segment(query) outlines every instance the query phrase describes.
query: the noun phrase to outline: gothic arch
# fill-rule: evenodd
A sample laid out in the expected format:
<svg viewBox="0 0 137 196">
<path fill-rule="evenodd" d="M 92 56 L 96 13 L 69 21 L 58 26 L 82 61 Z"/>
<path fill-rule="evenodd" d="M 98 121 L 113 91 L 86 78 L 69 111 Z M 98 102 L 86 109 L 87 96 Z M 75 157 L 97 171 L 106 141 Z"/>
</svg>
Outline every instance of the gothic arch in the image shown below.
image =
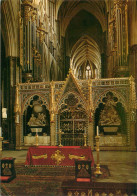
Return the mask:
<svg viewBox="0 0 137 196">
<path fill-rule="evenodd" d="M 36 95 L 37 96 L 38 96 L 40 101 L 44 102 L 41 104 L 45 105 L 48 110 L 49 110 L 49 105 L 47 99 L 43 96 L 45 95 L 40 94 L 36 93 L 38 94 L 32 94 L 28 97 L 26 98 L 22 105 L 22 109 L 21 113 L 23 114 L 25 110 L 26 110 L 29 105 L 30 107 L 30 103 Z"/>
<path fill-rule="evenodd" d="M 100 95 L 99 93 L 98 95 L 94 101 L 94 110 L 96 110 L 97 109 L 99 104 L 102 103 L 102 99 L 107 96 L 105 95 L 110 92 L 113 93 L 114 96 L 118 98 L 119 102 L 122 104 L 125 109 L 126 112 L 128 112 L 128 106 L 127 102 L 123 96 L 119 93 L 116 91 L 112 90 L 108 89 L 110 90 L 103 91 Z"/>
<path fill-rule="evenodd" d="M 86 112 L 87 113 L 88 113 L 87 110 L 87 106 L 83 99 L 80 95 L 73 91 L 68 91 L 70 92 L 65 93 L 62 97 L 57 104 L 56 110 L 57 112 L 58 113 L 62 106 L 65 102 L 65 100 L 70 96 L 68 95 L 73 95 L 77 98 L 75 99 L 78 99 L 80 105 L 81 104 L 83 108 Z"/>
<path fill-rule="evenodd" d="M 94 15 L 100 23 L 102 27 L 103 33 L 106 30 L 107 26 L 105 18 L 106 11 L 102 9 L 104 9 L 104 6 L 106 10 L 106 5 L 105 1 L 100 2 L 90 1 L 87 1 L 89 0 L 83 2 L 77 1 L 59 1 L 57 5 L 56 12 L 56 18 L 59 19 L 59 13 L 61 9 L 62 4 L 65 3 L 64 9 L 62 10 L 61 15 L 62 16 L 64 16 L 62 22 L 62 30 L 61 32 L 63 37 L 65 34 L 65 32 L 72 18 L 75 17 L 76 14 L 83 9 Z"/>
</svg>

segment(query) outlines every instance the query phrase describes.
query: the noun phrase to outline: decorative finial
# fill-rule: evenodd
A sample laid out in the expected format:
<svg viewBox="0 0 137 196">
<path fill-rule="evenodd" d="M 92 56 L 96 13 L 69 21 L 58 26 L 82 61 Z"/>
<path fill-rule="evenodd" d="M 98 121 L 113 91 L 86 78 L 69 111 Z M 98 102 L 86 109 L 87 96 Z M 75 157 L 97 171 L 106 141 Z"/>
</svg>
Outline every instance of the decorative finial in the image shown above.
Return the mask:
<svg viewBox="0 0 137 196">
<path fill-rule="evenodd" d="M 73 73 L 73 72 L 72 68 L 69 68 L 69 73 Z"/>
</svg>

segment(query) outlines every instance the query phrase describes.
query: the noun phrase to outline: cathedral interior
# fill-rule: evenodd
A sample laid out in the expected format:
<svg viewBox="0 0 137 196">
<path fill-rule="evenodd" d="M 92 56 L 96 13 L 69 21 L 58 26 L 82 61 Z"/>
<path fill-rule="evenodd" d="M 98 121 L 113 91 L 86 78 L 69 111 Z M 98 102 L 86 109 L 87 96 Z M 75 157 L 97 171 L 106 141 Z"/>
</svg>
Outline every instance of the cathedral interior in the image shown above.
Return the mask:
<svg viewBox="0 0 137 196">
<path fill-rule="evenodd" d="M 100 136 L 99 142 L 99 146 L 101 153 L 114 153 L 121 152 L 136 153 L 137 143 L 137 123 L 136 119 L 137 107 L 137 18 L 137 1 L 133 0 L 26 0 L 2 0 L 1 3 L 1 107 L 1 119 L 0 140 L 2 153 L 8 156 L 14 152 L 13 156 L 28 150 L 31 146 L 35 145 L 37 138 L 39 146 L 89 146 L 94 151 L 96 148 L 96 136 Z"/>
</svg>

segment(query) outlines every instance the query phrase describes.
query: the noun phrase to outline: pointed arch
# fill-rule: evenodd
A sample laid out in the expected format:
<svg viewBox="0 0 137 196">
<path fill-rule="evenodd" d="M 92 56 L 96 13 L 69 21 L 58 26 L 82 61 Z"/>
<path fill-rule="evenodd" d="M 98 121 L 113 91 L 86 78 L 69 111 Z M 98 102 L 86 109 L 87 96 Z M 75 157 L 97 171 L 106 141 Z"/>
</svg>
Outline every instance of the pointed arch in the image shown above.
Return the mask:
<svg viewBox="0 0 137 196">
<path fill-rule="evenodd" d="M 22 114 L 23 114 L 25 110 L 26 110 L 29 105 L 30 107 L 30 103 L 36 95 L 37 96 L 38 96 L 40 101 L 44 102 L 43 103 L 43 106 L 44 104 L 49 111 L 49 104 L 45 96 L 39 93 L 35 94 L 36 93 L 32 94 L 23 101 L 25 102 L 21 105 L 23 106 L 22 109 Z"/>
<path fill-rule="evenodd" d="M 84 9 L 96 17 L 100 24 L 101 24 L 103 32 L 107 29 L 106 16 L 106 5 L 105 1 L 93 1 L 87 0 L 83 1 L 77 0 L 79 1 L 62 1 L 60 0 L 56 5 L 56 18 L 59 19 L 60 17 L 62 18 L 61 31 L 63 37 L 65 34 L 65 32 L 69 24 L 73 17 L 74 17 L 78 14 L 77 13 Z"/>
<path fill-rule="evenodd" d="M 123 96 L 118 92 L 116 90 L 110 89 L 112 90 L 109 89 L 102 92 L 102 93 L 98 95 L 99 96 L 95 98 L 97 99 L 94 100 L 94 109 L 96 110 L 99 104 L 100 103 L 101 103 L 103 98 L 107 96 L 105 95 L 110 92 L 113 93 L 114 96 L 118 98 L 119 102 L 122 103 L 123 107 L 124 106 L 126 112 L 128 112 L 128 105 L 126 100 L 124 96 Z"/>
<path fill-rule="evenodd" d="M 95 70 L 95 69 L 98 70 L 98 77 L 100 76 L 101 68 L 101 58 L 100 49 L 96 42 L 90 37 L 88 35 L 84 35 L 79 39 L 73 47 L 71 53 L 71 64 L 70 62 L 71 69 L 75 70 L 74 71 L 74 74 L 78 77 L 79 70 L 82 65 L 86 66 L 87 60 L 90 64 L 92 69 Z"/>
</svg>

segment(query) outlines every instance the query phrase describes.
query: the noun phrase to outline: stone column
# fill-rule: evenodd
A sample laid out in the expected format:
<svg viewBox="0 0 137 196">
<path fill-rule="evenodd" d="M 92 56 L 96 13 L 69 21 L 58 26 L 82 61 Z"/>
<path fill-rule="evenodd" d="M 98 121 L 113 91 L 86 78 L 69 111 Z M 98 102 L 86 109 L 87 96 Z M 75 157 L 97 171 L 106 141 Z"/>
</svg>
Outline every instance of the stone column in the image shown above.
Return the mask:
<svg viewBox="0 0 137 196">
<path fill-rule="evenodd" d="M 18 81 L 16 77 L 17 68 L 18 64 L 17 66 L 18 58 L 16 57 L 8 57 L 7 60 L 8 70 L 7 74 L 7 78 L 8 82 L 7 81 L 8 86 L 7 91 L 7 114 L 8 130 L 8 139 L 10 143 L 9 146 L 11 149 L 14 148 L 15 138 L 16 136 L 15 131 L 14 114 L 15 95 L 15 90 L 16 80 Z"/>
</svg>

